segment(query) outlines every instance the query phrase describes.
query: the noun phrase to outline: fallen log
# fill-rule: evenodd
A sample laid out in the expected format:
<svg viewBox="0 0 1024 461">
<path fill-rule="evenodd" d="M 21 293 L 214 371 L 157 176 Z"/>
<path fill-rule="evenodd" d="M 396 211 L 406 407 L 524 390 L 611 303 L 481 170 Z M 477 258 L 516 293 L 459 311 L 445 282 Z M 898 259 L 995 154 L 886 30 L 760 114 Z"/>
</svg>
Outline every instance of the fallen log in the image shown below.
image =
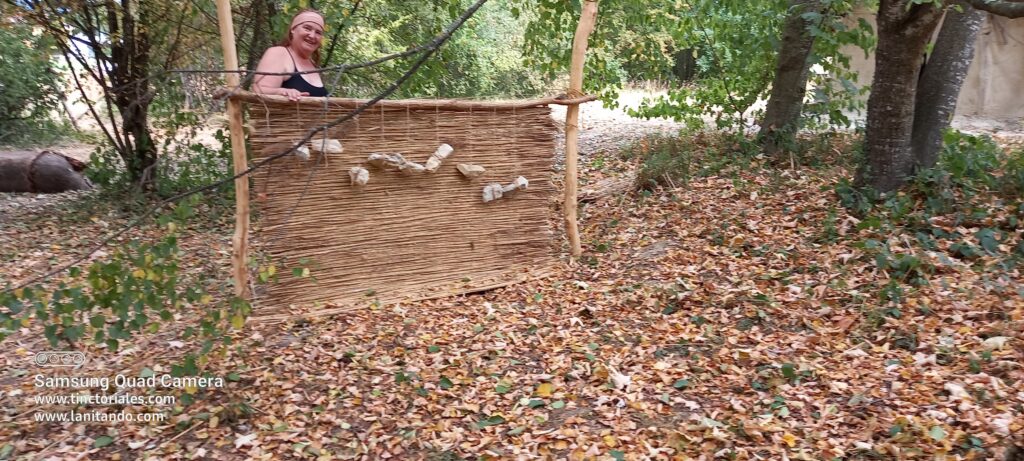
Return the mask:
<svg viewBox="0 0 1024 461">
<path fill-rule="evenodd" d="M 86 166 L 83 162 L 59 153 L 50 151 L 35 152 L 25 151 L 13 151 L 11 152 L 0 152 L 0 192 L 56 193 L 74 190 L 84 190 L 91 189 L 93 185 L 80 173 Z"/>
<path fill-rule="evenodd" d="M 606 178 L 598 181 L 580 191 L 579 198 L 580 203 L 598 202 L 606 198 L 619 196 L 626 193 L 632 189 L 636 181 L 636 173 L 623 176 Z"/>
</svg>

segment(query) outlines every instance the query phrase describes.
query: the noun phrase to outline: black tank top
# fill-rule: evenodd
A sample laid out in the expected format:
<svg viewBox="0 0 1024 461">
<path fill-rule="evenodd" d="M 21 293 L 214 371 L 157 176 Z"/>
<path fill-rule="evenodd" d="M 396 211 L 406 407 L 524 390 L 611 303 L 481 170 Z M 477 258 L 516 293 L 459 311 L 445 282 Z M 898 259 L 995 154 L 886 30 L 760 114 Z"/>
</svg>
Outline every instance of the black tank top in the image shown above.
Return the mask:
<svg viewBox="0 0 1024 461">
<path fill-rule="evenodd" d="M 297 70 L 281 83 L 282 88 L 294 89 L 299 91 L 308 93 L 312 97 L 326 97 L 328 94 L 326 87 L 320 86 L 315 86 L 306 81 L 298 71 L 294 58 L 286 46 L 286 50 L 293 62 L 293 68 Z"/>
</svg>

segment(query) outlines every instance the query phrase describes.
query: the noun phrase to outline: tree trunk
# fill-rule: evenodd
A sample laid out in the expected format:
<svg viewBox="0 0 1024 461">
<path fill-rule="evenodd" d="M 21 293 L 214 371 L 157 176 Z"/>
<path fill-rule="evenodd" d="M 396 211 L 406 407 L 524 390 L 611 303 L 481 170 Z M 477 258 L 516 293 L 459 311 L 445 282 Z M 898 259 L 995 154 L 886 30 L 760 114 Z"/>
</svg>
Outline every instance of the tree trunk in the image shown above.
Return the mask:
<svg viewBox="0 0 1024 461">
<path fill-rule="evenodd" d="M 878 43 L 876 53 L 876 68 L 869 97 L 865 146 L 865 162 L 858 171 L 857 184 L 870 187 L 879 192 L 890 192 L 900 187 L 912 174 L 914 166 L 911 143 L 918 76 L 926 46 L 941 16 L 941 11 L 931 4 L 907 6 L 905 0 L 881 0 L 878 12 Z"/>
<path fill-rule="evenodd" d="M 90 189 L 91 185 L 80 173 L 85 167 L 84 163 L 56 152 L 46 151 L 37 153 L 26 151 L 14 151 L 12 152 L 0 152 L 0 192 L 56 193 L 73 190 L 83 190 Z"/>
<path fill-rule="evenodd" d="M 942 146 L 943 131 L 949 127 L 954 114 L 959 93 L 974 55 L 976 37 L 985 16 L 984 12 L 970 7 L 961 2 L 964 11 L 961 13 L 952 8 L 948 9 L 932 52 L 925 65 L 918 83 L 912 141 L 912 146 L 915 169 L 929 168 L 935 165 Z"/>
<path fill-rule="evenodd" d="M 255 70 L 258 63 L 263 53 L 271 44 L 273 39 L 269 33 L 271 26 L 271 20 L 276 13 L 274 4 L 272 0 L 253 0 L 250 4 L 250 9 L 252 16 L 252 33 L 247 52 L 246 69 Z M 248 78 L 243 81 L 243 87 L 248 89 L 252 82 L 252 78 Z"/>
<path fill-rule="evenodd" d="M 808 59 L 814 43 L 810 30 L 811 21 L 804 19 L 803 14 L 810 12 L 821 12 L 822 4 L 820 0 L 791 0 L 789 11 L 784 27 L 772 89 L 759 135 L 759 139 L 767 154 L 775 155 L 786 146 L 792 145 L 799 123 L 808 80 L 810 63 Z"/>
<path fill-rule="evenodd" d="M 124 149 L 120 153 L 131 181 L 144 190 L 152 190 L 156 176 L 157 149 L 152 139 L 148 125 L 148 107 L 152 98 L 147 77 L 151 45 L 147 31 L 148 26 L 138 27 L 133 13 L 131 0 L 123 0 L 121 10 L 117 16 L 123 35 L 123 40 L 112 42 L 112 56 L 115 66 L 112 79 L 115 103 L 120 113 L 122 130 L 126 138 Z M 144 2 L 139 2 L 138 21 L 142 24 L 148 24 L 149 11 Z"/>
<path fill-rule="evenodd" d="M 1020 0 L 966 0 L 969 4 L 976 8 L 990 13 L 1009 18 L 1020 18 L 1024 17 L 1024 3 Z"/>
</svg>

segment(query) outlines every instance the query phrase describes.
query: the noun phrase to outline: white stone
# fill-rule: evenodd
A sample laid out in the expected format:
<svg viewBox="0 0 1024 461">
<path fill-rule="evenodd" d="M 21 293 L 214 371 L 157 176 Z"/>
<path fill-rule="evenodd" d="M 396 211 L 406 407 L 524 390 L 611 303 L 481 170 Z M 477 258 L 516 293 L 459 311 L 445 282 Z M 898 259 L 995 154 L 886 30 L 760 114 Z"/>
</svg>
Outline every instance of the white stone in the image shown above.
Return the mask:
<svg viewBox="0 0 1024 461">
<path fill-rule="evenodd" d="M 447 144 L 441 144 L 428 160 L 427 159 L 425 170 L 431 173 L 435 172 L 441 165 L 442 161 L 446 159 L 453 151 L 453 148 Z"/>
<path fill-rule="evenodd" d="M 320 141 L 316 141 L 312 143 L 314 150 L 326 154 L 338 154 L 343 153 L 343 147 L 340 140 L 326 138 Z"/>
<path fill-rule="evenodd" d="M 367 184 L 369 179 L 369 171 L 364 168 L 360 167 L 352 167 L 349 171 L 351 181 L 351 185 L 356 186 L 363 186 Z"/>
<path fill-rule="evenodd" d="M 483 192 L 483 202 L 487 203 L 491 201 L 496 200 L 501 198 L 503 194 L 502 185 L 495 183 L 494 184 L 490 184 L 484 187 Z"/>
<path fill-rule="evenodd" d="M 457 167 L 458 171 L 464 176 L 468 178 L 475 178 L 483 175 L 486 171 L 484 167 L 478 165 L 470 164 L 458 164 Z"/>
</svg>

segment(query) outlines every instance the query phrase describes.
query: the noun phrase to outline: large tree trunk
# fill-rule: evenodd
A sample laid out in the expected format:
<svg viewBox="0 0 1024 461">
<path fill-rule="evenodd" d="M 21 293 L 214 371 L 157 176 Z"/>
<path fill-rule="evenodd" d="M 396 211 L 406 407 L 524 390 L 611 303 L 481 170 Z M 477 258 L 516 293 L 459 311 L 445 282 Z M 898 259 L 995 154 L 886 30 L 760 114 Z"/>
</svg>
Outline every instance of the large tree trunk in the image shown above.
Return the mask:
<svg viewBox="0 0 1024 461">
<path fill-rule="evenodd" d="M 942 135 L 944 130 L 949 127 L 954 114 L 959 93 L 974 55 L 976 37 L 986 13 L 970 7 L 961 2 L 962 13 L 952 8 L 948 9 L 931 55 L 926 63 L 919 80 L 916 100 L 912 142 L 912 146 L 915 169 L 929 168 L 935 165 L 942 145 Z"/>
<path fill-rule="evenodd" d="M 994 14 L 1010 18 L 1020 18 L 1024 17 L 1024 1 L 1020 0 L 966 0 L 969 4 L 978 9 Z"/>
<path fill-rule="evenodd" d="M 46 151 L 37 153 L 26 151 L 15 151 L 11 152 L 0 152 L 0 192 L 56 193 L 66 191 L 91 189 L 91 184 L 80 173 L 85 167 L 84 163 L 56 152 Z"/>
<path fill-rule="evenodd" d="M 810 64 L 808 58 L 814 45 L 814 38 L 810 31 L 811 22 L 802 17 L 806 12 L 820 12 L 822 8 L 821 0 L 791 0 L 788 14 L 784 27 L 772 89 L 759 135 L 759 139 L 768 155 L 775 155 L 784 147 L 792 144 L 797 130 L 805 96 Z"/>
<path fill-rule="evenodd" d="M 138 24 L 131 9 L 133 4 L 131 0 L 122 0 L 122 9 L 113 21 L 119 20 L 124 39 L 112 43 L 111 55 L 115 65 L 112 77 L 114 97 L 121 119 L 122 131 L 125 135 L 125 143 L 120 153 L 132 182 L 145 190 L 152 190 L 156 175 L 157 150 L 151 136 L 148 124 L 148 107 L 152 99 L 147 76 L 151 43 L 147 32 L 149 11 L 144 2 L 139 2 Z M 143 26 L 137 27 L 140 22 Z"/>
<path fill-rule="evenodd" d="M 907 6 L 905 0 L 881 0 L 878 12 L 878 43 L 876 53 L 876 69 L 868 102 L 868 109 L 865 148 L 865 161 L 858 172 L 857 184 L 868 186 L 880 192 L 890 192 L 901 186 L 913 172 L 913 159 L 911 143 L 918 76 L 926 46 L 941 16 L 941 11 L 931 4 Z"/>
<path fill-rule="evenodd" d="M 265 50 L 270 47 L 273 40 L 269 32 L 271 29 L 271 20 L 276 14 L 276 9 L 273 0 L 251 0 L 250 7 L 252 30 L 251 38 L 248 49 L 246 52 L 246 69 L 255 70 L 258 62 Z M 252 79 L 248 78 L 243 81 L 243 85 L 246 89 L 251 85 Z"/>
</svg>

